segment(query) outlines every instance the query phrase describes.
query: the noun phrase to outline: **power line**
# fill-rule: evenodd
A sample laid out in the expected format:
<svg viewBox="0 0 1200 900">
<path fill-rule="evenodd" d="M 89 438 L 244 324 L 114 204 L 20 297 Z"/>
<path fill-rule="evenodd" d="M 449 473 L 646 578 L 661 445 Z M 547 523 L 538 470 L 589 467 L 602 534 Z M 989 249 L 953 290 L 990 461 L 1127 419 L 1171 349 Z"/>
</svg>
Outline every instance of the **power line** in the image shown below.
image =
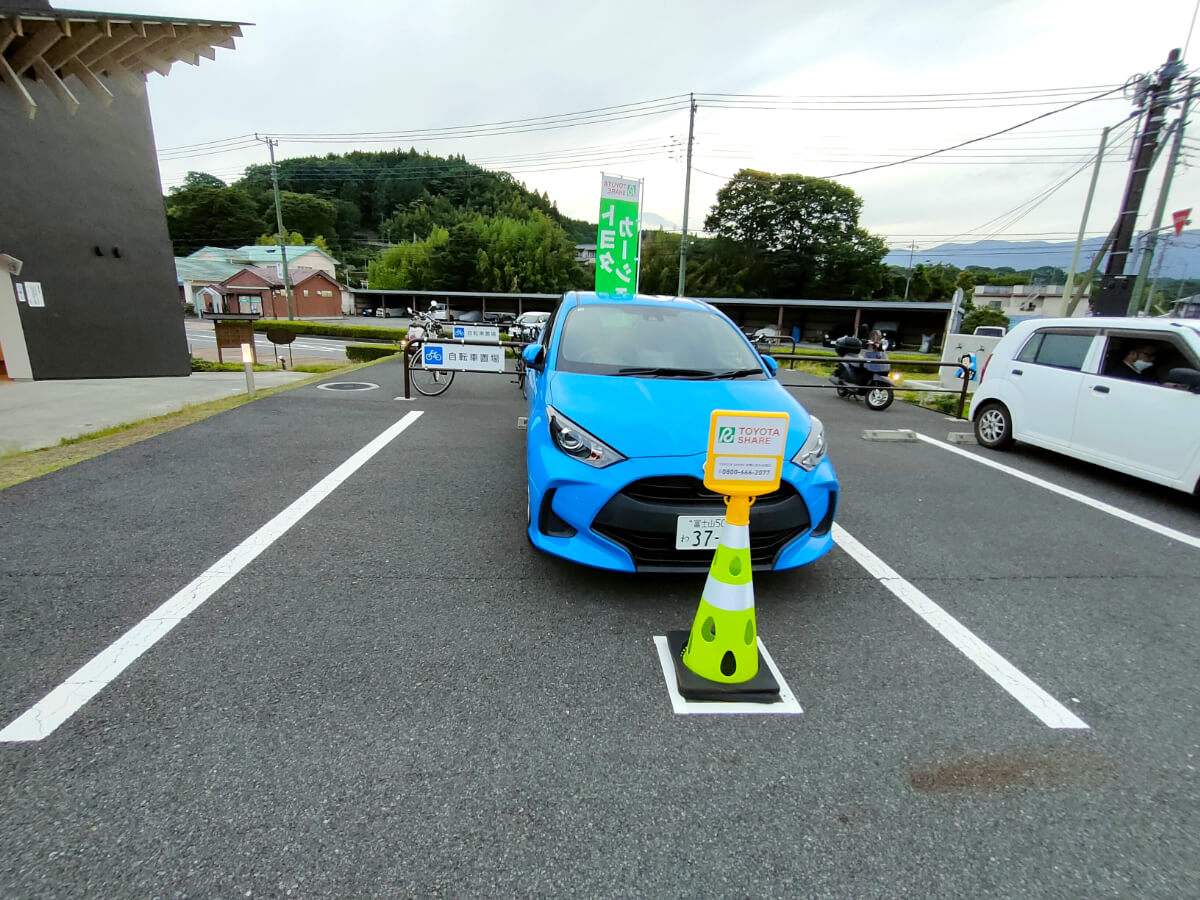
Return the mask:
<svg viewBox="0 0 1200 900">
<path fill-rule="evenodd" d="M 858 169 L 825 177 L 829 179 L 841 178 L 869 171 L 896 166 L 912 162 L 989 139 L 1015 130 L 1031 123 L 1068 110 L 1089 102 L 1095 101 L 1121 90 L 1123 87 L 1116 87 L 1104 92 L 1043 113 L 1017 124 L 983 136 L 960 142 L 951 146 L 902 160 Z"/>
</svg>

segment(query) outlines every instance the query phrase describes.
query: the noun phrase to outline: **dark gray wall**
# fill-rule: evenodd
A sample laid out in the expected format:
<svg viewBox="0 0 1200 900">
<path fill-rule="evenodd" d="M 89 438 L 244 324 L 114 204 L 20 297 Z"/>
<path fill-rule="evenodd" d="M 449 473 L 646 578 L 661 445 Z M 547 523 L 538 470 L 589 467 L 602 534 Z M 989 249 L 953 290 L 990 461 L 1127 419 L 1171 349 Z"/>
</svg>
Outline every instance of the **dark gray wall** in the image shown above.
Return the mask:
<svg viewBox="0 0 1200 900">
<path fill-rule="evenodd" d="M 35 119 L 28 119 L 14 91 L 0 82 L 0 249 L 24 261 L 19 281 L 42 282 L 46 307 L 19 306 L 34 379 L 188 375 L 190 365 L 170 241 L 166 225 L 147 97 L 132 94 L 124 85 L 106 81 L 116 100 L 107 108 L 73 77 L 66 82 L 81 103 L 75 116 L 41 83 L 24 81 L 39 106 Z"/>
</svg>

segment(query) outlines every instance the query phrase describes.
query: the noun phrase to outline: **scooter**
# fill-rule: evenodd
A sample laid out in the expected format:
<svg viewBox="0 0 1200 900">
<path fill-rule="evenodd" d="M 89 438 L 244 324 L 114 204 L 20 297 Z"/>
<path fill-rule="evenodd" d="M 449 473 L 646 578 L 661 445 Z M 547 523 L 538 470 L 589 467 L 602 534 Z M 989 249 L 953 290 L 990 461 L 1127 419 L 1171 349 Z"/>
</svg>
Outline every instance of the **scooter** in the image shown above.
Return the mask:
<svg viewBox="0 0 1200 900">
<path fill-rule="evenodd" d="M 894 398 L 894 386 L 888 375 L 890 368 L 889 364 L 873 361 L 887 358 L 886 352 L 870 344 L 865 354 L 863 341 L 853 336 L 845 336 L 834 342 L 834 349 L 841 358 L 829 380 L 835 385 L 839 396 L 852 399 L 864 399 L 869 409 L 881 412 L 890 406 Z"/>
</svg>

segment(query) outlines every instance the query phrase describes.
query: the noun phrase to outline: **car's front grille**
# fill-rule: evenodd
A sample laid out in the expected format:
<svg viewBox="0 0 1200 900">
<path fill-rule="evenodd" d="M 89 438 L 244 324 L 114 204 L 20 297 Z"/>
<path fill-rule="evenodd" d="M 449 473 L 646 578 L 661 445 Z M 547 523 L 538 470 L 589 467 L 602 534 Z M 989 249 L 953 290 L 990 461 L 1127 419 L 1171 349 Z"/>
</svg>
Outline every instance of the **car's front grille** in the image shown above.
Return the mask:
<svg viewBox="0 0 1200 900">
<path fill-rule="evenodd" d="M 694 503 L 700 505 L 709 505 L 721 502 L 721 495 L 706 488 L 701 480 L 688 476 L 662 476 L 651 478 L 645 478 L 627 485 L 620 493 L 632 499 L 649 503 Z M 795 495 L 795 489 L 786 482 L 782 482 L 780 488 L 759 498 L 759 502 L 767 502 Z"/>
<path fill-rule="evenodd" d="M 678 516 L 723 516 L 724 506 L 721 496 L 705 488 L 699 479 L 689 476 L 659 476 L 639 480 L 628 485 L 612 498 L 593 520 L 592 530 L 625 548 L 639 571 L 706 570 L 711 561 L 712 551 L 675 549 Z M 779 553 L 784 547 L 811 527 L 811 519 L 806 504 L 791 484 L 782 481 L 779 489 L 757 499 L 751 510 L 750 547 L 753 568 L 761 570 L 772 568 Z"/>
</svg>

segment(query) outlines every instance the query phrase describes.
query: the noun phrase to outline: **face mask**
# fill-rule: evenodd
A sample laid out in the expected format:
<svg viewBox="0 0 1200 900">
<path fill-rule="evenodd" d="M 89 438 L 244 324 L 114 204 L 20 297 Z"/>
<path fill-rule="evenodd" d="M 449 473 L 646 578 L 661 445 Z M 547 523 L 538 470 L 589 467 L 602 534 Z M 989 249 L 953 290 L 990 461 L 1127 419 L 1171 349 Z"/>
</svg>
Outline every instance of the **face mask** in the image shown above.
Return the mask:
<svg viewBox="0 0 1200 900">
<path fill-rule="evenodd" d="M 1136 372 L 1140 373 L 1144 372 L 1154 364 L 1151 362 L 1139 359 L 1134 361 L 1132 365 Z"/>
</svg>

